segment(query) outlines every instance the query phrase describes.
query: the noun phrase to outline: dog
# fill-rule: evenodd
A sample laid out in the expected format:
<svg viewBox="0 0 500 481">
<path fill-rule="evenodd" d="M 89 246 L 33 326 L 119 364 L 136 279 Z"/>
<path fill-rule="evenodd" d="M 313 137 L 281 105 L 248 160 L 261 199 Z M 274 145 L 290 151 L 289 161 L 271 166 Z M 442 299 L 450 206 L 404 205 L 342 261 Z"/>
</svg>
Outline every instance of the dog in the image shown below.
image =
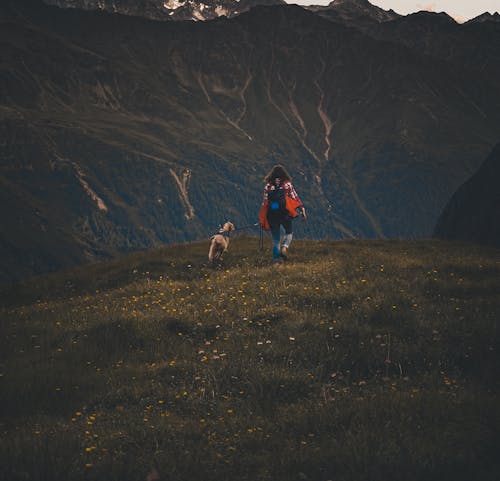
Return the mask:
<svg viewBox="0 0 500 481">
<path fill-rule="evenodd" d="M 220 260 L 222 255 L 228 250 L 229 242 L 229 233 L 235 230 L 234 224 L 227 220 L 219 232 L 211 237 L 211 242 L 209 251 L 208 256 L 209 261 L 212 262 Z"/>
</svg>

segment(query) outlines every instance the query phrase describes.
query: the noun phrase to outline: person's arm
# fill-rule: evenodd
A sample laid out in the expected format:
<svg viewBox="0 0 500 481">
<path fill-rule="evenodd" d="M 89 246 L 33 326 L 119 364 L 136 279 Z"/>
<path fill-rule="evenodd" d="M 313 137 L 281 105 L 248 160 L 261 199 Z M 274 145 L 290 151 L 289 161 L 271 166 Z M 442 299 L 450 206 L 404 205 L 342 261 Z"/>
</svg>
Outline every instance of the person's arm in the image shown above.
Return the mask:
<svg viewBox="0 0 500 481">
<path fill-rule="evenodd" d="M 269 183 L 268 185 L 267 183 L 264 189 L 263 198 L 262 207 L 267 202 L 268 198 Z"/>
</svg>

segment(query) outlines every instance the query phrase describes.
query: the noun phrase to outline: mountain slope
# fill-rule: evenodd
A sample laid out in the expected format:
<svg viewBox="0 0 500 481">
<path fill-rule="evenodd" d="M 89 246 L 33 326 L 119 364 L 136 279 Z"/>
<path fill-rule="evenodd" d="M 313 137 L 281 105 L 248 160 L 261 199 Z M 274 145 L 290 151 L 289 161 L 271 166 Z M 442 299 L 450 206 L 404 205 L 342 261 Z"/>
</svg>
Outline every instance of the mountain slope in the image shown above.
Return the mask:
<svg viewBox="0 0 500 481">
<path fill-rule="evenodd" d="M 463 184 L 451 198 L 439 219 L 434 233 L 435 237 L 446 239 L 462 240 L 482 244 L 488 244 L 500 247 L 500 224 L 498 220 L 500 216 L 500 143 L 493 150 L 478 170 L 467 182 Z"/>
<path fill-rule="evenodd" d="M 221 19 L 206 23 L 160 22 L 100 12 L 62 10 L 34 1 L 2 3 L 0 10 L 3 26 L 0 37 L 5 60 L 1 67 L 2 183 L 6 193 L 1 212 L 8 227 L 2 231 L 2 279 L 59 268 L 134 249 L 205 237 L 227 218 L 238 226 L 255 222 L 261 198 L 262 178 L 275 161 L 286 164 L 309 211 L 309 221 L 300 225 L 300 234 L 315 237 L 428 237 L 447 199 L 478 166 L 474 159 L 484 157 L 496 140 L 500 122 L 500 97 L 495 78 L 415 52 L 396 44 L 380 42 L 357 31 L 325 20 L 297 6 L 258 7 L 231 20 Z"/>
</svg>

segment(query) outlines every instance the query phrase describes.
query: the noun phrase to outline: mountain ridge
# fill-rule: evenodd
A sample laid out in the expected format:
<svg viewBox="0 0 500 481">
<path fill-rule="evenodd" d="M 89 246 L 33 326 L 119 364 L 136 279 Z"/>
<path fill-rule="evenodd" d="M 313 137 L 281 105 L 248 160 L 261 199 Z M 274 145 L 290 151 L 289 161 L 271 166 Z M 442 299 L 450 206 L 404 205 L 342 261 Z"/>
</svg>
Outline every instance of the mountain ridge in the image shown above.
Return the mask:
<svg viewBox="0 0 500 481">
<path fill-rule="evenodd" d="M 201 21 L 211 20 L 224 16 L 231 18 L 247 11 L 256 6 L 268 5 L 286 5 L 286 0 L 139 0 L 41 0 L 49 5 L 53 5 L 63 8 L 71 8 L 87 10 L 103 10 L 111 12 L 163 21 L 184 21 L 188 20 Z M 390 21 L 404 16 L 397 13 L 392 9 L 385 10 L 371 3 L 367 0 L 333 0 L 327 5 L 301 5 L 302 8 L 310 10 L 333 21 L 350 22 L 355 21 L 361 24 L 372 21 L 381 22 Z M 491 13 L 485 12 L 464 23 L 500 22 L 500 16 L 498 12 Z M 414 13 L 428 13 L 426 10 Z M 450 16 L 444 12 L 438 13 Z"/>
<path fill-rule="evenodd" d="M 42 0 L 48 4 L 63 8 L 72 8 L 86 10 L 102 10 L 120 14 L 143 17 L 154 20 L 167 21 L 207 21 L 224 16 L 230 18 L 249 10 L 257 5 L 281 5 L 285 4 L 284 0 L 142 0 L 138 1 L 134 0 L 119 1 L 113 0 Z"/>
</svg>

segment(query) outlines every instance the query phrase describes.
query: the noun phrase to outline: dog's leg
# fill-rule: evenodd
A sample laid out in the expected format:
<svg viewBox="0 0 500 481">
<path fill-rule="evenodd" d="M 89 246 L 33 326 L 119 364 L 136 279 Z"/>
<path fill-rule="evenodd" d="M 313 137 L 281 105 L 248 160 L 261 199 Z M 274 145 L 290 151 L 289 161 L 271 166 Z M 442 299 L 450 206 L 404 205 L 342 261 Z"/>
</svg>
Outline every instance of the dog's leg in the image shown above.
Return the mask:
<svg viewBox="0 0 500 481">
<path fill-rule="evenodd" d="M 208 258 L 211 263 L 214 259 L 215 249 L 215 242 L 212 240 L 209 251 Z"/>
</svg>

